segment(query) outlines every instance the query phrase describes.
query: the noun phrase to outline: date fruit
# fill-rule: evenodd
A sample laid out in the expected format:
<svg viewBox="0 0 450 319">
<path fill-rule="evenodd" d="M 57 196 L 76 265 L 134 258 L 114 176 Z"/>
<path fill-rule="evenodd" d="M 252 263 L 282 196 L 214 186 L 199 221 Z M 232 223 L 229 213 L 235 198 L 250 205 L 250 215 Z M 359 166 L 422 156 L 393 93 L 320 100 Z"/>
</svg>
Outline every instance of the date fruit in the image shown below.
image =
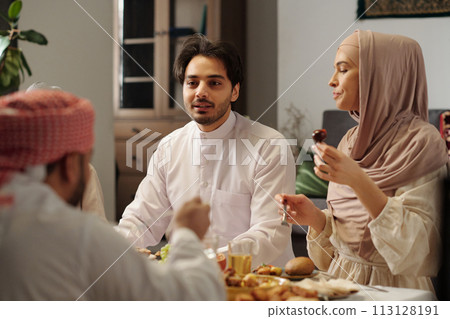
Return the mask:
<svg viewBox="0 0 450 319">
<path fill-rule="evenodd" d="M 312 137 L 315 143 L 317 143 L 321 142 L 325 140 L 327 136 L 327 133 L 325 129 L 318 129 L 313 131 Z"/>
</svg>

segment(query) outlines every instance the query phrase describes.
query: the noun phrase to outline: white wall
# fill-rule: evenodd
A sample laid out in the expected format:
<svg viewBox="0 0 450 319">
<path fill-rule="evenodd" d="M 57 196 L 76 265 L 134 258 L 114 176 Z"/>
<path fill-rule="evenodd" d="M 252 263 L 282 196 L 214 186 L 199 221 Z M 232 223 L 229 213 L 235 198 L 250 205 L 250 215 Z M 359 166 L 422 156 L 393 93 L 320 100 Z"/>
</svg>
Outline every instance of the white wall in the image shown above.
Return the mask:
<svg viewBox="0 0 450 319">
<path fill-rule="evenodd" d="M 450 99 L 448 94 L 450 87 L 450 17 L 424 18 L 414 18 L 402 19 L 398 18 L 362 20 L 356 23 L 338 40 L 341 35 L 356 20 L 357 0 L 279 0 L 278 5 L 278 96 L 293 85 L 278 101 L 278 126 L 282 127 L 287 119 L 284 109 L 292 104 L 303 111 L 307 118 L 303 125 L 306 138 L 312 130 L 321 127 L 322 117 L 322 112 L 327 109 L 335 109 L 335 104 L 332 98 L 331 89 L 327 84 L 332 74 L 334 57 L 338 46 L 342 40 L 356 29 L 366 29 L 374 31 L 406 35 L 418 41 L 422 47 L 427 73 L 429 100 L 429 108 L 450 108 Z M 331 49 L 325 52 L 331 44 Z"/>
<path fill-rule="evenodd" d="M 32 83 L 36 81 L 43 81 L 58 86 L 77 95 L 87 98 L 93 103 L 96 113 L 96 121 L 95 128 L 96 140 L 94 154 L 92 162 L 98 173 L 103 189 L 105 200 L 105 208 L 108 219 L 112 221 L 115 217 L 115 177 L 112 90 L 112 54 L 113 42 L 105 32 L 72 0 L 24 0 L 22 12 L 19 25 L 21 29 L 34 29 L 44 34 L 50 43 L 45 47 L 20 41 L 19 45 L 23 50 L 33 73 L 32 77 L 27 77 L 26 81 L 21 85 L 21 89 L 25 89 Z M 111 0 L 77 0 L 79 4 L 111 35 L 112 31 L 113 12 Z"/>
</svg>

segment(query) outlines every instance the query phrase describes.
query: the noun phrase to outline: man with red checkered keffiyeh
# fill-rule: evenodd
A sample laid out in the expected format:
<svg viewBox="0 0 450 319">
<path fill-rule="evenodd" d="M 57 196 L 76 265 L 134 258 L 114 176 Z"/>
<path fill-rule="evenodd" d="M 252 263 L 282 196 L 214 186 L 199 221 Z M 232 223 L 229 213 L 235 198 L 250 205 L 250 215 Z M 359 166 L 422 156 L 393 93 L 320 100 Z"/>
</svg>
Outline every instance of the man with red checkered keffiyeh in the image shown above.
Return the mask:
<svg viewBox="0 0 450 319">
<path fill-rule="evenodd" d="M 67 155 L 76 153 L 89 159 L 89 153 L 93 147 L 94 137 L 93 130 L 94 112 L 90 102 L 66 93 L 41 90 L 33 94 L 29 93 L 25 94 L 21 93 L 11 95 L 3 98 L 0 107 L 0 162 L 0 186 L 9 181 L 15 173 L 31 168 L 30 176 L 34 174 L 37 179 L 44 177 L 42 166 L 57 161 Z"/>
<path fill-rule="evenodd" d="M 209 226 L 209 207 L 196 199 L 188 203 L 176 214 L 177 226 L 168 264 L 162 265 L 148 261 L 138 254 L 113 228 L 96 217 L 81 213 L 75 206 L 80 200 L 89 177 L 89 161 L 94 139 L 93 129 L 94 111 L 90 102 L 63 91 L 37 90 L 28 93 L 18 92 L 0 99 L 0 300 L 207 300 L 224 298 L 223 283 L 219 280 L 217 263 L 206 258 L 200 241 Z"/>
<path fill-rule="evenodd" d="M 96 214 L 100 218 L 105 221 L 107 221 L 105 214 L 103 194 L 101 185 L 96 171 L 93 165 L 89 164 L 89 179 L 86 183 L 85 190 L 83 196 L 81 200 L 78 204 L 79 208 L 84 212 Z M 26 92 L 31 92 L 37 90 L 53 90 L 62 91 L 61 87 L 50 85 L 45 82 L 38 81 L 35 82 L 26 89 Z"/>
</svg>

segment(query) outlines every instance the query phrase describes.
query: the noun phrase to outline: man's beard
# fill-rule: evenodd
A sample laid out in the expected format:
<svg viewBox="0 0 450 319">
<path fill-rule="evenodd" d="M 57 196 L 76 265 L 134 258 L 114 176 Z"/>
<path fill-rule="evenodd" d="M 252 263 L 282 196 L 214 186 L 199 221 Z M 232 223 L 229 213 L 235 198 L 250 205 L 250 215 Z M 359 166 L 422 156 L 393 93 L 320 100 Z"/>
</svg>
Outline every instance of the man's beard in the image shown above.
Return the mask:
<svg viewBox="0 0 450 319">
<path fill-rule="evenodd" d="M 212 107 L 219 112 L 208 117 L 198 116 L 197 117 L 195 113 L 194 112 L 192 118 L 193 118 L 195 122 L 201 125 L 210 125 L 216 122 L 220 119 L 227 113 L 231 98 L 226 100 L 222 103 L 218 105 L 218 108 L 216 108 L 216 104 L 212 103 Z M 204 100 L 198 100 L 201 102 Z"/>
<path fill-rule="evenodd" d="M 69 198 L 68 203 L 73 206 L 77 206 L 79 203 L 81 207 L 81 201 L 83 197 L 86 186 L 86 182 L 84 172 L 84 156 L 80 156 L 80 178 L 76 187 L 71 197 Z"/>
</svg>

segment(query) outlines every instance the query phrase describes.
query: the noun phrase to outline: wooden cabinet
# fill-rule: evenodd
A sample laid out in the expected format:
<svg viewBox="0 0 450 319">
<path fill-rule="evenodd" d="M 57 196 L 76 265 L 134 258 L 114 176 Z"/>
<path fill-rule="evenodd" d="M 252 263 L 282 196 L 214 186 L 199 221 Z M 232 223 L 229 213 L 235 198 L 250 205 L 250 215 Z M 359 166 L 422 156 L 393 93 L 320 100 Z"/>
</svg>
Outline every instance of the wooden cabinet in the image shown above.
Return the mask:
<svg viewBox="0 0 450 319">
<path fill-rule="evenodd" d="M 132 200 L 140 180 L 144 178 L 148 160 L 146 150 L 155 146 L 160 139 L 174 130 L 185 125 L 190 119 L 184 111 L 181 86 L 174 78 L 171 71 L 176 56 L 187 34 L 197 32 L 205 33 L 212 40 L 222 39 L 222 35 L 228 34 L 226 40 L 233 41 L 230 37 L 232 33 L 240 40 L 235 44 L 243 49 L 242 36 L 245 32 L 245 28 L 236 33 L 236 27 L 242 28 L 242 20 L 245 14 L 245 1 L 236 0 L 114 0 L 114 38 L 115 42 L 113 58 L 114 62 L 113 75 L 114 86 L 113 93 L 115 124 L 114 124 L 117 172 L 116 216 L 119 220 L 125 208 Z M 137 156 L 137 145 L 146 139 L 151 140 L 140 149 L 145 157 Z M 133 143 L 127 155 L 127 140 L 139 134 L 140 138 Z M 155 132 L 161 134 L 154 139 L 148 137 Z M 229 21 L 229 29 L 221 26 L 225 21 Z M 236 12 L 239 4 L 243 12 Z M 226 17 L 221 12 L 226 12 L 231 16 Z M 238 107 L 242 114 L 242 108 Z"/>
</svg>

